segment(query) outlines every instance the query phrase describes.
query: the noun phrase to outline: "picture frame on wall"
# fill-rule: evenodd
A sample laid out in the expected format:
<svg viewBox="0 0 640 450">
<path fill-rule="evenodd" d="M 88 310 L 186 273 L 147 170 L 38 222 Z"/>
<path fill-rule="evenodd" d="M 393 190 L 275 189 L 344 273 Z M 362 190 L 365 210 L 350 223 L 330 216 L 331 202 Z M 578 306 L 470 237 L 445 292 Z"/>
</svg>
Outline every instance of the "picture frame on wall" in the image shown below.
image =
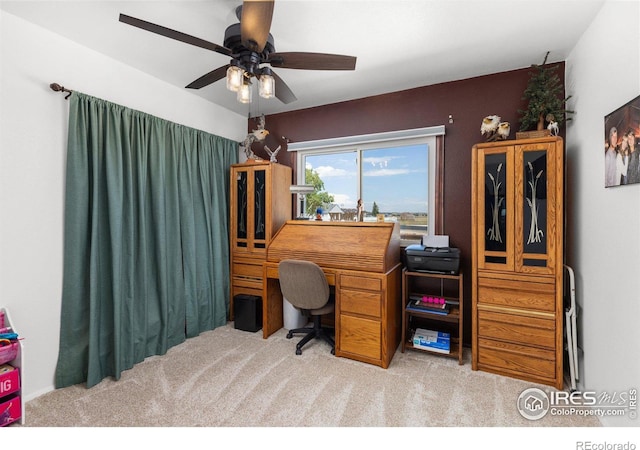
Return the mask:
<svg viewBox="0 0 640 450">
<path fill-rule="evenodd" d="M 640 183 L 640 95 L 604 117 L 605 145 L 605 187 L 610 187 Z"/>
</svg>

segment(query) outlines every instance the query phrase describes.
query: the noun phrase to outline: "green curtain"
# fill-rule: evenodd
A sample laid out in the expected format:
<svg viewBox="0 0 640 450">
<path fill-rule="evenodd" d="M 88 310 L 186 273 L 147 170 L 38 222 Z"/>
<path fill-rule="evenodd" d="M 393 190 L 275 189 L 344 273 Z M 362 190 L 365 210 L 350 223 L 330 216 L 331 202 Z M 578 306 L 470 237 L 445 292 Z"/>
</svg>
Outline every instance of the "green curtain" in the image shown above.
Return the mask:
<svg viewBox="0 0 640 450">
<path fill-rule="evenodd" d="M 186 339 L 225 324 L 229 306 L 229 281 L 228 198 L 230 165 L 238 161 L 238 143 L 74 91 L 70 99 L 65 205 L 64 260 L 60 344 L 55 380 L 57 388 L 85 382 L 89 388 L 110 375 L 119 380 L 121 372 L 152 355 L 160 355 Z"/>
</svg>

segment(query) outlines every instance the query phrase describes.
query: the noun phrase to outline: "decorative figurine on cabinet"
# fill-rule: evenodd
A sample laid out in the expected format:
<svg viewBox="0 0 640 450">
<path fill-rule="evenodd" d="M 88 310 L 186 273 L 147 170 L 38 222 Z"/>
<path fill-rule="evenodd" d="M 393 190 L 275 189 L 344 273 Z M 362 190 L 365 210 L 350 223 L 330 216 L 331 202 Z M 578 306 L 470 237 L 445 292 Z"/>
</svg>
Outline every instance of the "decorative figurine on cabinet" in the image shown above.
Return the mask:
<svg viewBox="0 0 640 450">
<path fill-rule="evenodd" d="M 555 119 L 555 116 L 552 114 L 547 114 L 546 119 L 547 122 L 549 122 L 547 128 L 551 133 L 552 136 L 558 136 L 559 132 L 559 127 L 558 123 Z"/>
<path fill-rule="evenodd" d="M 248 160 L 262 160 L 262 158 L 257 157 L 252 150 L 251 145 L 255 142 L 263 142 L 269 133 L 269 131 L 265 129 L 265 118 L 262 114 L 258 119 L 258 128 L 249 133 L 242 143 L 239 145 L 244 152 Z"/>
<path fill-rule="evenodd" d="M 485 117 L 482 122 L 481 127 L 481 133 L 484 137 L 485 134 L 487 142 L 495 141 L 500 140 L 506 140 L 510 133 L 510 122 L 501 122 L 501 117 L 496 115 L 491 115 Z"/>
<path fill-rule="evenodd" d="M 270 162 L 277 162 L 276 156 L 279 151 L 281 150 L 281 146 L 280 145 L 274 150 L 272 151 L 265 143 L 264 148 L 265 150 L 270 157 Z"/>
</svg>

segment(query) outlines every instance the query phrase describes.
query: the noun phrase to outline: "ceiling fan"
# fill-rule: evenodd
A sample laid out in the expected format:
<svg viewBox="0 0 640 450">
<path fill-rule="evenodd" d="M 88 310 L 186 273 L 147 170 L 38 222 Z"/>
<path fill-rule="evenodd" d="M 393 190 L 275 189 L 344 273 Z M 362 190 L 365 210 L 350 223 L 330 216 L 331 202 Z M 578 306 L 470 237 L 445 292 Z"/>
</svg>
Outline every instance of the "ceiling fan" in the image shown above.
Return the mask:
<svg viewBox="0 0 640 450">
<path fill-rule="evenodd" d="M 356 57 L 343 55 L 303 52 L 276 52 L 273 37 L 270 32 L 275 0 L 267 1 L 246 0 L 235 9 L 239 22 L 230 26 L 225 31 L 223 46 L 171 29 L 120 13 L 119 21 L 160 35 L 232 57 L 230 63 L 220 67 L 206 74 L 187 85 L 186 88 L 200 89 L 226 77 L 228 89 L 238 91 L 238 100 L 244 103 L 251 102 L 251 79 L 256 78 L 259 83 L 261 97 L 269 98 L 273 95 L 285 104 L 293 102 L 297 99 L 293 92 L 279 76 L 275 74 L 271 67 L 292 69 L 315 70 L 355 70 Z"/>
</svg>

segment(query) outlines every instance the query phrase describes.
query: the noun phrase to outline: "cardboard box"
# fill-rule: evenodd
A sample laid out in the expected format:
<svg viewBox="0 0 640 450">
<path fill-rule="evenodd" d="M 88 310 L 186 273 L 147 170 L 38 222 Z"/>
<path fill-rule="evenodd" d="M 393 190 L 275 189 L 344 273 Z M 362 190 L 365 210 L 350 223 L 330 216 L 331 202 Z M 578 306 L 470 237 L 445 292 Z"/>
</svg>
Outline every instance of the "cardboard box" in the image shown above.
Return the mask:
<svg viewBox="0 0 640 450">
<path fill-rule="evenodd" d="M 21 405 L 21 399 L 19 395 L 14 395 L 0 399 L 0 426 L 6 426 L 20 419 L 22 414 Z"/>
<path fill-rule="evenodd" d="M 421 329 L 419 327 L 415 332 L 413 338 L 413 343 L 414 347 L 428 349 L 445 353 L 450 352 L 450 334 L 438 331 Z"/>
<path fill-rule="evenodd" d="M 20 388 L 19 370 L 8 364 L 3 364 L 5 365 L 0 365 L 0 399 L 13 393 L 19 390 Z"/>
</svg>

